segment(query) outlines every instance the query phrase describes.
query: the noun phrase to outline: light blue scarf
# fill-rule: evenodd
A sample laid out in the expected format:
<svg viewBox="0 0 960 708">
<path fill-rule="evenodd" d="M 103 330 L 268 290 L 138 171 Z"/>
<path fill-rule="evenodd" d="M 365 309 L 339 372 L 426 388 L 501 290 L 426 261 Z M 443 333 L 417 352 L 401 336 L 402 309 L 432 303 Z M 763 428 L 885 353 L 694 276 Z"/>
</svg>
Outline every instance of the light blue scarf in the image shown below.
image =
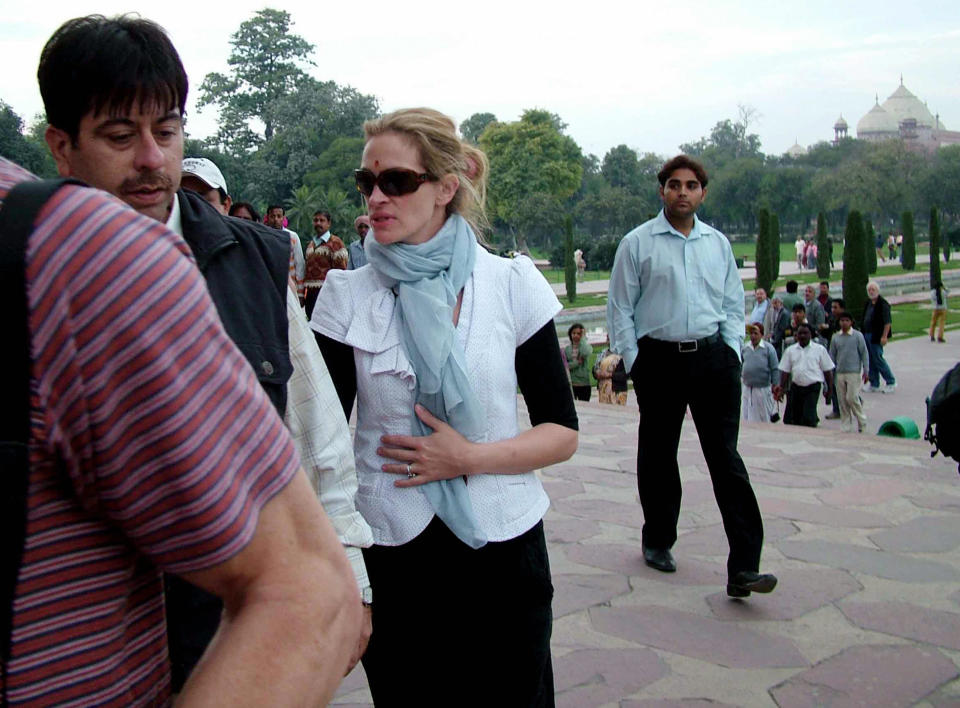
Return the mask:
<svg viewBox="0 0 960 708">
<path fill-rule="evenodd" d="M 468 439 L 479 440 L 485 431 L 485 420 L 468 378 L 464 351 L 458 340 L 453 320 L 458 294 L 472 273 L 476 257 L 476 237 L 468 223 L 460 215 L 451 215 L 433 238 L 424 243 L 415 245 L 396 243 L 385 246 L 378 244 L 372 231 L 365 240 L 365 251 L 369 262 L 378 273 L 382 282 L 396 292 L 396 310 L 402 335 L 402 343 L 416 375 L 416 401 Z M 458 477 L 424 484 L 422 488 L 437 515 L 457 537 L 472 548 L 482 547 L 487 541 L 476 520 L 464 478 Z M 432 431 L 413 414 L 413 435 L 428 436 Z"/>
</svg>

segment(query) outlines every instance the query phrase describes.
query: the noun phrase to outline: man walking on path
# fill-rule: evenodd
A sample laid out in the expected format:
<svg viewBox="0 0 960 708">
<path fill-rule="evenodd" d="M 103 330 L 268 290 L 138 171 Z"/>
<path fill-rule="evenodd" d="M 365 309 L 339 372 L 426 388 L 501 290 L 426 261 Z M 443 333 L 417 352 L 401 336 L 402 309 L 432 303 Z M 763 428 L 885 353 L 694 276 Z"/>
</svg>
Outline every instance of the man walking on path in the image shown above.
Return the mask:
<svg viewBox="0 0 960 708">
<path fill-rule="evenodd" d="M 870 281 L 867 286 L 868 301 L 864 309 L 861 328 L 869 353 L 869 385 L 864 390 L 870 392 L 894 393 L 896 387 L 895 377 L 884 357 L 883 349 L 892 333 L 892 312 L 889 304 L 880 294 L 879 284 L 875 281 Z M 881 390 L 880 383 L 881 375 L 886 385 Z"/>
<path fill-rule="evenodd" d="M 625 236 L 619 246 L 611 273 L 607 317 L 612 349 L 622 355 L 635 385 L 640 412 L 637 479 L 643 514 L 642 546 L 645 563 L 658 570 L 671 573 L 677 568 L 670 550 L 676 541 L 681 495 L 677 450 L 685 411 L 690 408 L 713 485 L 729 544 L 727 593 L 736 598 L 773 590 L 777 581 L 773 575 L 758 573 L 763 536 L 762 519 L 745 466 L 736 449 L 739 432 L 741 385 L 740 349 L 745 324 L 743 287 L 729 241 L 720 232 L 698 220 L 695 213 L 706 195 L 707 175 L 701 164 L 682 154 L 668 161 L 658 174 L 663 211 Z"/>
<path fill-rule="evenodd" d="M 869 361 L 867 348 L 863 335 L 853 328 L 853 317 L 844 311 L 839 313 L 838 318 L 840 329 L 831 339 L 829 347 L 829 354 L 836 366 L 835 389 L 836 393 L 835 398 L 839 403 L 841 424 L 841 429 L 845 432 L 852 432 L 854 417 L 856 420 L 857 432 L 863 433 L 866 425 L 866 417 L 863 411 L 860 396 L 861 379 L 865 383 L 868 378 Z"/>
<path fill-rule="evenodd" d="M 782 399 L 783 393 L 789 383 L 787 402 L 783 423 L 813 427 L 818 426 L 817 404 L 822 384 L 825 402 L 830 403 L 830 391 L 833 382 L 832 371 L 835 367 L 826 349 L 821 345 L 812 341 L 812 330 L 809 324 L 803 323 L 797 327 L 796 334 L 797 342 L 786 349 L 779 365 L 781 380 L 775 394 L 777 401 Z"/>
</svg>

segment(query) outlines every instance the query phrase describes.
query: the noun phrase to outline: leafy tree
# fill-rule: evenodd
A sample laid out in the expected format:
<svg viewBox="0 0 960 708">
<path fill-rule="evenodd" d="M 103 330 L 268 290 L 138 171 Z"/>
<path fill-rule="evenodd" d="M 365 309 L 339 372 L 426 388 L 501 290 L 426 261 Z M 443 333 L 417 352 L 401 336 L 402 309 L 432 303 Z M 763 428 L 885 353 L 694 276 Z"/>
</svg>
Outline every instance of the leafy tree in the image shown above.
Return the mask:
<svg viewBox="0 0 960 708">
<path fill-rule="evenodd" d="M 567 200 L 580 188 L 582 175 L 582 153 L 574 140 L 562 133 L 563 122 L 554 114 L 541 110 L 527 110 L 517 122 L 490 124 L 481 135 L 480 142 L 490 161 L 490 185 L 488 191 L 488 203 L 491 214 L 509 229 L 518 229 L 520 204 L 531 195 L 537 193 L 548 194 L 559 200 Z M 523 235 L 521 231 L 518 245 L 523 248 Z"/>
<path fill-rule="evenodd" d="M 735 122 L 728 119 L 716 123 L 709 136 L 692 143 L 681 144 L 680 148 L 683 153 L 700 158 L 709 168 L 718 169 L 732 161 L 744 158 L 755 158 L 762 157 L 760 150 L 761 141 L 758 135 L 749 132 L 750 125 L 758 116 L 756 110 L 748 106 L 738 105 L 739 117 Z"/>
<path fill-rule="evenodd" d="M 221 125 L 214 142 L 236 152 L 246 151 L 259 142 L 258 134 L 253 127 L 255 119 L 263 123 L 263 138 L 270 140 L 275 133 L 275 120 L 270 109 L 275 102 L 294 91 L 308 77 L 302 66 L 315 63 L 309 58 L 315 47 L 301 37 L 290 32 L 293 23 L 290 14 L 285 11 L 266 8 L 256 12 L 252 18 L 241 23 L 239 29 L 231 37 L 232 52 L 227 62 L 231 68 L 228 75 L 216 72 L 207 74 L 200 87 L 199 108 L 214 104 L 219 111 Z"/>
<path fill-rule="evenodd" d="M 537 192 L 526 196 L 518 203 L 517 212 L 517 227 L 525 236 L 529 244 L 541 246 L 547 246 L 554 241 L 564 227 L 563 206 L 559 199 L 548 193 Z"/>
<path fill-rule="evenodd" d="M 472 143 L 477 144 L 482 134 L 488 125 L 497 121 L 496 115 L 487 112 L 481 113 L 474 113 L 460 124 L 460 131 L 464 138 Z"/>
<path fill-rule="evenodd" d="M 846 309 L 857 319 L 862 312 L 867 299 L 866 288 L 868 279 L 865 248 L 864 243 L 866 236 L 863 225 L 863 220 L 860 212 L 852 209 L 847 218 L 845 233 L 845 245 L 843 259 L 842 290 Z"/>
<path fill-rule="evenodd" d="M 335 188 L 343 191 L 352 196 L 355 204 L 362 207 L 362 199 L 356 188 L 354 171 L 359 167 L 365 142 L 362 137 L 337 137 L 330 144 L 317 158 L 304 178 L 304 182 L 312 187 L 319 187 L 323 189 Z"/>
<path fill-rule="evenodd" d="M 292 191 L 287 199 L 285 212 L 290 228 L 298 233 L 302 241 L 308 241 L 313 232 L 312 223 L 313 212 L 320 208 L 321 193 L 317 188 L 312 189 L 306 185 L 302 185 Z"/>
<path fill-rule="evenodd" d="M 935 288 L 937 283 L 941 281 L 941 268 L 939 260 L 941 243 L 941 231 L 938 211 L 936 207 L 931 208 L 929 227 L 930 245 L 930 262 L 929 266 L 930 276 L 930 285 L 931 289 Z"/>
<path fill-rule="evenodd" d="M 772 274 L 772 264 L 773 258 L 770 252 L 771 248 L 770 215 L 766 209 L 760 208 L 758 215 L 758 233 L 756 241 L 756 252 L 755 256 L 756 264 L 756 284 L 758 288 L 762 288 L 768 293 L 772 292 L 774 281 Z"/>
<path fill-rule="evenodd" d="M 952 239 L 950 233 L 947 233 L 942 239 L 942 244 L 941 242 L 943 257 L 945 262 L 949 262 L 951 251 Z"/>
<path fill-rule="evenodd" d="M 0 156 L 5 157 L 41 177 L 54 177 L 57 172 L 44 140 L 37 141 L 33 136 L 24 134 L 24 123 L 21 117 L 7 104 L 0 99 Z"/>
<path fill-rule="evenodd" d="M 564 220 L 565 266 L 565 275 L 566 295 L 569 302 L 572 303 L 576 301 L 576 286 L 577 268 L 574 256 L 573 229 L 572 217 L 567 215 Z"/>
<path fill-rule="evenodd" d="M 640 167 L 637 153 L 626 145 L 622 144 L 609 150 L 604 157 L 601 169 L 602 176 L 610 186 L 623 188 L 631 191 L 640 185 Z"/>
<path fill-rule="evenodd" d="M 779 277 L 780 261 L 780 221 L 777 214 L 771 214 L 770 219 L 770 236 L 769 234 L 771 273 L 771 284 L 774 285 Z"/>
<path fill-rule="evenodd" d="M 825 217 L 822 211 L 818 213 L 816 239 L 818 255 L 817 260 L 817 275 L 821 280 L 829 278 L 830 270 L 828 236 Z"/>
<path fill-rule="evenodd" d="M 701 217 L 706 221 L 726 232 L 736 231 L 740 228 L 749 231 L 755 228 L 756 208 L 756 199 L 764 173 L 764 165 L 762 160 L 756 157 L 731 160 L 711 175 L 708 190 L 710 198 L 705 201 L 701 211 Z"/>
<path fill-rule="evenodd" d="M 865 247 L 868 270 L 868 274 L 874 274 L 877 272 L 878 264 L 877 262 L 876 237 L 872 221 L 866 219 L 865 226 Z"/>
<path fill-rule="evenodd" d="M 913 213 L 910 211 L 904 211 L 901 218 L 903 237 L 902 252 L 901 259 L 904 270 L 911 271 L 915 269 L 916 261 L 916 248 Z"/>
</svg>

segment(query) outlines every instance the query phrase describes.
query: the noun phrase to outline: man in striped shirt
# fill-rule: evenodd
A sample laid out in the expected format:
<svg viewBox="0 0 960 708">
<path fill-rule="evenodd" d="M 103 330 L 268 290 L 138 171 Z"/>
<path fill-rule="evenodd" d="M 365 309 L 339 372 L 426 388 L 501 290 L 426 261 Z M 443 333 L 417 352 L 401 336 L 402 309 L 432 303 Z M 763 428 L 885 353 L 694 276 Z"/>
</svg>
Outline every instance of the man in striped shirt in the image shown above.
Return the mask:
<svg viewBox="0 0 960 708">
<path fill-rule="evenodd" d="M 55 33 L 42 52 L 38 76 L 48 118 L 47 140 L 62 175 L 75 177 L 113 193 L 141 213 L 163 222 L 175 233 L 183 237 L 196 258 L 225 330 L 252 366 L 262 386 L 289 427 L 306 470 L 347 551 L 364 602 L 372 599 L 360 548 L 372 544 L 372 532 L 355 507 L 356 477 L 348 429 L 332 384 L 306 325 L 296 296 L 287 285 L 290 244 L 286 232 L 222 216 L 192 191 L 179 189 L 183 165 L 183 118 L 188 80 L 178 54 L 163 29 L 150 21 L 132 17 L 104 18 L 93 15 L 68 22 Z M 167 614 L 174 690 L 179 690 L 216 631 L 221 609 L 217 600 L 173 578 L 168 581 Z M 366 643 L 361 641 L 353 652 L 358 660 Z M 364 638 L 371 630 L 368 609 Z"/>
<path fill-rule="evenodd" d="M 161 571 L 180 574 L 223 599 L 225 611 L 218 635 L 181 695 L 185 704 L 260 705 L 321 702 L 331 698 L 359 632 L 359 605 L 346 558 L 303 473 L 292 441 L 250 368 L 225 333 L 186 244 L 156 220 L 143 217 L 101 191 L 70 185 L 61 188 L 39 213 L 25 251 L 31 360 L 31 400 L 26 540 L 14 594 L 10 657 L 2 690 L 9 705 L 162 705 L 169 700 L 170 682 L 165 639 Z M 0 210 L 12 186 L 33 176 L 0 157 Z"/>
</svg>

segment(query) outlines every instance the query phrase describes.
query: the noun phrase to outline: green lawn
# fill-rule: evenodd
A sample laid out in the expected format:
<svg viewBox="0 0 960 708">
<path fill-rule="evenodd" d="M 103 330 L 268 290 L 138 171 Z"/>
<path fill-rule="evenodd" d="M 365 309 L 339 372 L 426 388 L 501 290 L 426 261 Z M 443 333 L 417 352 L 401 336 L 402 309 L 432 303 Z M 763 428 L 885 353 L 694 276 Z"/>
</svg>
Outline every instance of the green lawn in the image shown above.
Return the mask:
<svg viewBox="0 0 960 708">
<path fill-rule="evenodd" d="M 576 302 L 572 303 L 564 296 L 558 296 L 564 310 L 581 308 L 600 305 L 605 306 L 607 302 L 607 293 L 595 293 L 589 294 L 577 295 Z"/>
<path fill-rule="evenodd" d="M 549 283 L 554 284 L 565 283 L 565 278 L 564 271 L 559 269 L 550 269 L 541 271 Z M 607 280 L 610 276 L 610 271 L 594 270 L 586 270 L 584 276 L 584 280 L 590 281 L 599 280 Z"/>
<path fill-rule="evenodd" d="M 732 243 L 733 250 L 736 257 L 745 258 L 746 261 L 753 263 L 756 249 L 756 242 L 749 241 Z M 796 251 L 793 243 L 780 243 L 780 258 L 781 262 L 793 263 L 796 259 Z M 838 260 L 842 258 L 843 245 L 834 241 L 834 259 Z M 917 255 L 924 255 L 929 253 L 929 243 L 925 242 L 917 245 Z M 884 266 L 881 260 L 877 265 Z"/>
<path fill-rule="evenodd" d="M 928 336 L 932 311 L 928 303 L 908 303 L 892 306 L 892 328 L 894 332 L 893 339 L 895 340 L 918 336 Z M 955 306 L 948 310 L 947 319 L 947 329 L 957 329 L 960 325 L 960 311 Z"/>
<path fill-rule="evenodd" d="M 884 266 L 881 262 L 876 272 L 869 277 L 880 276 L 899 275 L 907 273 L 929 273 L 929 267 L 926 263 L 918 264 L 914 271 L 905 271 L 900 264 Z M 820 279 L 815 271 L 806 271 L 802 273 L 779 278 L 776 283 L 776 287 L 782 287 L 789 278 L 795 280 L 802 285 L 808 283 L 818 283 Z M 960 268 L 960 260 L 953 260 L 947 263 L 941 262 L 941 270 L 950 270 Z M 832 269 L 828 281 L 840 281 L 843 272 L 839 269 Z M 755 278 L 743 280 L 745 291 L 749 292 L 755 289 Z"/>
</svg>

